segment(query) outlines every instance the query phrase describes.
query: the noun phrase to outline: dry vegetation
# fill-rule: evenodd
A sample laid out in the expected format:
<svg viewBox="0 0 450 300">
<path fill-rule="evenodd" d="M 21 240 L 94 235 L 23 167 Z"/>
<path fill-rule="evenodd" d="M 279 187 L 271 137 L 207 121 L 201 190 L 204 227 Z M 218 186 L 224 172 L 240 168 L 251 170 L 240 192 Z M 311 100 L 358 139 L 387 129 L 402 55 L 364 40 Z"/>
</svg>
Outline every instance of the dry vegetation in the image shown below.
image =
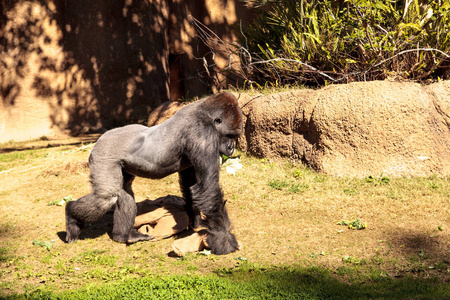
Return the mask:
<svg viewBox="0 0 450 300">
<path fill-rule="evenodd" d="M 413 276 L 423 278 L 436 277 L 444 283 L 449 283 L 450 265 L 450 183 L 449 178 L 391 178 L 378 174 L 365 179 L 335 178 L 314 172 L 301 165 L 293 165 L 285 160 L 269 161 L 241 155 L 243 167 L 235 176 L 222 171 L 221 180 L 235 232 L 244 247 L 239 252 L 224 256 L 190 255 L 181 260 L 168 255 L 173 238 L 156 242 L 144 242 L 128 246 L 113 242 L 107 235 L 111 228 L 111 215 L 86 228 L 79 243 L 69 245 L 64 243 L 65 233 L 64 206 L 47 205 L 51 202 L 72 195 L 77 198 L 89 192 L 87 159 L 90 147 L 86 138 L 84 146 L 71 140 L 60 145 L 46 141 L 0 145 L 0 286 L 3 296 L 43 289 L 57 291 L 140 276 L 176 274 L 204 274 L 226 272 L 245 263 L 254 267 L 291 266 L 319 266 L 331 270 L 339 280 L 346 282 L 365 281 L 376 278 Z M 169 194 L 180 195 L 177 174 L 158 181 L 137 178 L 134 188 L 137 200 L 152 199 Z M 337 221 L 359 219 L 366 223 L 367 228 L 363 230 L 350 230 Z M 50 249 L 37 245 L 33 245 L 33 241 L 44 242 L 54 241 Z"/>
</svg>

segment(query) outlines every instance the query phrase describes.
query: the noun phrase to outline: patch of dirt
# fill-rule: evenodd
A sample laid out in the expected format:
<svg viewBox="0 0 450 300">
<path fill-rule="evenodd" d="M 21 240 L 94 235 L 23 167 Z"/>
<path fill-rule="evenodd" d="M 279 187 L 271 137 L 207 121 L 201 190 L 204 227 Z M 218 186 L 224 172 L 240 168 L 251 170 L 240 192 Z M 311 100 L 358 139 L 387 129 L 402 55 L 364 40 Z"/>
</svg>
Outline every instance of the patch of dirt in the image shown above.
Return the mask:
<svg viewBox="0 0 450 300">
<path fill-rule="evenodd" d="M 143 242 L 128 246 L 113 242 L 110 238 L 112 219 L 110 213 L 87 227 L 76 244 L 65 244 L 65 225 L 64 206 L 48 206 L 50 202 L 72 195 L 76 199 L 90 192 L 89 171 L 86 164 L 90 147 L 70 142 L 64 146 L 12 151 L 0 154 L 0 166 L 8 172 L 0 172 L 0 288 L 4 295 L 44 289 L 60 290 L 77 288 L 90 283 L 102 283 L 146 275 L 192 274 L 204 274 L 238 267 L 244 258 L 248 264 L 262 267 L 299 265 L 307 267 L 315 265 L 330 268 L 340 280 L 348 280 L 337 271 L 344 266 L 353 267 L 364 275 L 375 271 L 390 277 L 418 276 L 423 277 L 437 276 L 443 281 L 449 281 L 450 211 L 450 181 L 438 177 L 382 180 L 378 178 L 361 179 L 337 178 L 317 173 L 300 165 L 294 166 L 282 160 L 276 161 L 262 160 L 241 154 L 242 168 L 234 176 L 222 170 L 221 181 L 234 231 L 243 248 L 238 252 L 224 256 L 189 255 L 182 259 L 170 257 L 172 238 L 151 242 Z M 137 179 L 133 185 L 137 201 L 169 195 L 180 196 L 177 174 L 159 180 Z M 365 230 L 351 230 L 337 223 L 343 220 L 351 220 L 359 218 L 368 224 Z M 48 250 L 32 242 L 51 242 L 53 246 Z M 282 183 L 275 188 L 269 183 L 275 180 Z M 18 158 L 10 162 L 11 155 Z"/>
</svg>

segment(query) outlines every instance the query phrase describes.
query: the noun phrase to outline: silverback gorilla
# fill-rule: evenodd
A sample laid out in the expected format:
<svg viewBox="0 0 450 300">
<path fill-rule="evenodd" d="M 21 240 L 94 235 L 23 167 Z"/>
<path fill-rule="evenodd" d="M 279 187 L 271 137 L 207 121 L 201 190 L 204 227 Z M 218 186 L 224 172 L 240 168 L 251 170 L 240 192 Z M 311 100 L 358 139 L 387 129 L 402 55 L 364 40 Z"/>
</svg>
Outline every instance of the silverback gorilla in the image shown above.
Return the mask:
<svg viewBox="0 0 450 300">
<path fill-rule="evenodd" d="M 140 125 L 130 125 L 107 131 L 98 139 L 89 156 L 90 174 L 93 192 L 66 205 L 66 239 L 68 243 L 76 242 L 85 223 L 94 221 L 114 207 L 112 239 L 123 244 L 153 239 L 150 235 L 141 234 L 133 227 L 137 210 L 131 186 L 135 176 L 155 179 L 159 179 L 178 171 L 181 190 L 186 203 L 186 209 L 192 229 L 203 225 L 207 230 L 207 243 L 214 254 L 226 254 L 238 250 L 238 244 L 235 237 L 230 231 L 231 224 L 225 207 L 225 203 L 219 181 L 219 167 L 218 158 L 220 154 L 230 156 L 234 150 L 234 141 L 242 133 L 242 113 L 232 93 L 224 92 L 201 99 L 184 107 L 164 123 L 151 127 Z"/>
</svg>

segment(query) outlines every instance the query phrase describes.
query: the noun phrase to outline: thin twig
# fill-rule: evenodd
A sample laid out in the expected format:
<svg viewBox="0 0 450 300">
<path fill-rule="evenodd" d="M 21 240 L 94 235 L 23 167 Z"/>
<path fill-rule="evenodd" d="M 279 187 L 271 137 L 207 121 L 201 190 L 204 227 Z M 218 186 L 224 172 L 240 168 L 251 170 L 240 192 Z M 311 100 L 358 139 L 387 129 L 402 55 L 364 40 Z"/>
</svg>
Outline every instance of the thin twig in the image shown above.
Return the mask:
<svg viewBox="0 0 450 300">
<path fill-rule="evenodd" d="M 404 50 L 396 54 L 391 57 L 384 60 L 378 63 L 371 67 L 376 67 L 388 61 L 393 59 L 398 56 L 409 52 L 422 51 L 435 51 L 441 54 L 447 58 L 450 58 L 450 55 L 446 54 L 446 53 L 438 49 L 432 48 L 415 48 L 417 49 L 412 49 Z"/>
<path fill-rule="evenodd" d="M 318 70 L 314 67 L 300 61 L 294 59 L 280 58 L 275 58 L 273 59 L 261 61 L 257 61 L 250 64 L 249 65 L 249 66 L 253 65 L 258 64 L 270 63 L 276 61 L 281 61 L 292 62 L 297 63 L 310 69 L 327 78 L 333 81 L 338 81 L 337 79 L 333 78 L 322 72 Z"/>
</svg>

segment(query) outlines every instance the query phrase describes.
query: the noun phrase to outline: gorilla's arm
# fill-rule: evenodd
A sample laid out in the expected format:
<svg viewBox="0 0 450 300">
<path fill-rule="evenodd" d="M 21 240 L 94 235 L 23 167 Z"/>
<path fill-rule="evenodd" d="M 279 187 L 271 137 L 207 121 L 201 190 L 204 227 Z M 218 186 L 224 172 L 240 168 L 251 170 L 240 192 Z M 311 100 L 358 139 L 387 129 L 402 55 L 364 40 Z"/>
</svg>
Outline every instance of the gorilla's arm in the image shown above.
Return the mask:
<svg viewBox="0 0 450 300">
<path fill-rule="evenodd" d="M 219 183 L 219 138 L 215 132 L 214 126 L 209 123 L 204 123 L 201 130 L 197 132 L 196 141 L 198 143 L 196 147 L 187 151 L 188 157 L 193 167 L 180 171 L 180 184 L 183 195 L 186 201 L 186 210 L 189 216 L 191 226 L 196 229 L 199 225 L 206 226 L 208 233 L 207 242 L 214 254 L 223 254 L 236 251 L 239 247 L 235 237 L 230 231 L 231 223 L 228 216 L 223 198 L 223 193 Z M 201 219 L 200 212 L 205 216 L 204 220 Z M 201 132 L 205 136 L 197 135 Z"/>
<path fill-rule="evenodd" d="M 198 211 L 204 215 L 204 219 L 201 219 L 199 214 L 194 215 L 194 222 L 200 220 L 199 223 L 207 228 L 207 244 L 214 254 L 224 254 L 233 252 L 239 249 L 238 243 L 235 237 L 231 232 L 231 223 L 226 209 L 222 191 L 219 184 L 219 169 L 218 158 L 209 165 L 198 164 L 196 170 L 202 170 L 196 173 L 196 183 L 190 189 L 192 195 L 192 199 L 194 214 Z"/>
</svg>

